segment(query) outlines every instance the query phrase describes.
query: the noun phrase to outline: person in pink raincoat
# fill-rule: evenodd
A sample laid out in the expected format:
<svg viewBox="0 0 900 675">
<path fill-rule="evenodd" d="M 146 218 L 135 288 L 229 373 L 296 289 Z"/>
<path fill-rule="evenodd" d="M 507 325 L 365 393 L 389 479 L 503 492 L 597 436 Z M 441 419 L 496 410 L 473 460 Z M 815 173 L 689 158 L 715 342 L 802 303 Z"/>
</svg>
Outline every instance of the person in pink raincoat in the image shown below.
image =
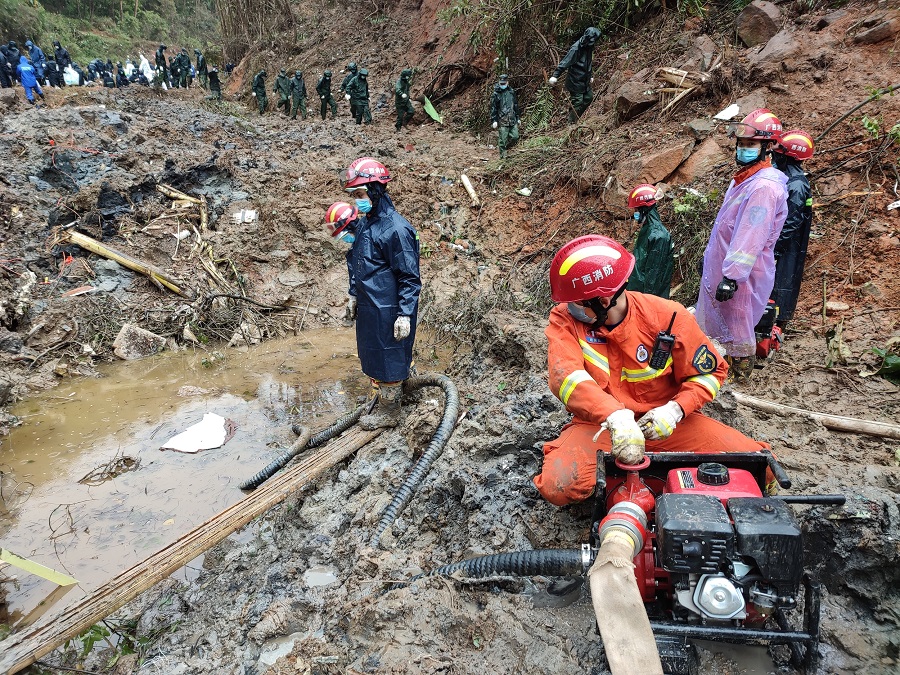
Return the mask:
<svg viewBox="0 0 900 675">
<path fill-rule="evenodd" d="M 696 310 L 696 318 L 704 332 L 723 346 L 735 378 L 748 378 L 755 367 L 756 341 L 754 328 L 762 317 L 773 288 L 775 271 L 774 249 L 787 215 L 786 177 L 771 165 L 767 155 L 769 147 L 780 135 L 782 126 L 777 117 L 766 108 L 752 111 L 740 123 L 729 126 L 729 135 L 736 137 L 736 162 L 740 168 L 728 188 L 712 229 L 710 240 L 704 253 L 702 278 Z"/>
</svg>

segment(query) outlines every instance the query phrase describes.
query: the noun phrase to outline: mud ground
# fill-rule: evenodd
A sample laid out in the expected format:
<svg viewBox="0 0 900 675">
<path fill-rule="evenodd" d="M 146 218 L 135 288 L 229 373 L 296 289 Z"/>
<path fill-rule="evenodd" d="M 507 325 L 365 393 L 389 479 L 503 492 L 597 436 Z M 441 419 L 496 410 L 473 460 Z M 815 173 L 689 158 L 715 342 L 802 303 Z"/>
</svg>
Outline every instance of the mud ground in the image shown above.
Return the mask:
<svg viewBox="0 0 900 675">
<path fill-rule="evenodd" d="M 733 51 L 721 87 L 665 120 L 645 116 L 618 126 L 602 102 L 583 119 L 603 151 L 574 141 L 563 156 L 579 173 L 550 179 L 526 161 L 499 165 L 489 141 L 459 128 L 478 92 L 465 92 L 447 105 L 448 125 L 417 121 L 407 132 L 394 133 L 392 111 L 376 108 L 374 127 L 353 126 L 343 103 L 338 121 L 289 122 L 274 112 L 260 119 L 247 105 L 239 73 L 280 57 L 276 51 L 254 56 L 227 86 L 232 100 L 210 105 L 196 90 L 157 96 L 142 89 L 53 91 L 41 111 L 17 109 L 4 114 L 0 149 L 16 161 L 0 179 L 2 371 L 8 401 L 71 376 L 92 373 L 94 360 L 107 358 L 120 323 L 131 320 L 180 344 L 188 327 L 200 344 L 228 341 L 241 324 L 256 324 L 261 338 L 342 322 L 345 281 L 343 257 L 321 228 L 321 213 L 340 196 L 338 174 L 356 155 L 374 154 L 397 174 L 390 188 L 400 211 L 420 230 L 423 255 L 423 319 L 458 352 L 448 372 L 460 388 L 466 413 L 443 456 L 377 551 L 367 545 L 380 513 L 439 420 L 439 394 L 427 390 L 408 402 L 406 422 L 256 524 L 260 534 L 246 546 L 226 541 L 206 555 L 203 574 L 191 585 L 167 582 L 125 608 L 118 617 L 136 620 L 144 653 L 120 658 L 116 673 L 155 673 L 552 672 L 600 673 L 600 644 L 585 589 L 561 599 L 546 592 L 549 579 L 500 579 L 478 584 L 431 580 L 381 595 L 388 582 L 473 555 L 526 548 L 576 547 L 588 539 L 587 507 L 554 508 L 540 501 L 529 480 L 539 470 L 541 442 L 553 438 L 568 416 L 545 386 L 546 256 L 569 237 L 595 230 L 627 239 L 632 224 L 603 187 L 623 158 L 690 136 L 683 123 L 713 114 L 741 96 L 759 96 L 788 124 L 818 133 L 876 86 L 898 81 L 898 61 L 891 42 L 858 46 L 845 33 L 871 9 L 852 5 L 846 16 L 822 31 L 815 27 L 826 11 L 797 16 L 790 27 L 807 47 L 774 72 L 751 62 L 752 50 Z M 859 376 L 876 362 L 871 350 L 898 335 L 898 211 L 884 208 L 898 197 L 883 166 L 840 146 L 866 140 L 857 119 L 831 132 L 810 164 L 817 205 L 809 265 L 796 320 L 783 351 L 741 391 L 807 409 L 896 423 L 900 388 L 886 378 Z M 845 508 L 799 508 L 806 535 L 806 567 L 825 583 L 822 673 L 894 673 L 900 662 L 900 474 L 896 442 L 831 431 L 803 417 L 766 415 L 736 405 L 726 392 L 707 412 L 774 446 L 800 493 L 846 493 Z M 156 181 L 208 198 L 212 230 L 204 236 L 227 283 L 277 310 L 201 301 L 216 289 L 184 240 L 175 261 L 176 232 L 197 222 L 155 191 Z M 54 228 L 76 222 L 80 230 L 168 270 L 201 298 L 179 298 L 80 249 L 53 247 Z M 617 65 L 609 86 L 650 66 L 648 52 L 623 45 L 605 56 Z M 701 28 L 661 24 L 660 32 L 673 38 L 667 56 L 685 58 Z M 749 673 L 747 661 L 704 652 L 704 673 Z M 701 192 L 725 188 L 732 169 L 723 161 L 689 184 Z M 841 322 L 847 354 L 828 366 L 827 332 Z M 463 170 L 473 177 L 485 206 L 473 210 L 457 179 Z M 417 28 L 420 16 L 406 7 L 388 29 L 392 37 Z M 873 109 L 887 126 L 900 119 L 896 101 L 887 98 Z M 303 574 L 323 566 L 334 572 L 338 583 L 316 586 Z M 264 653 L 287 635 L 288 653 L 270 666 Z M 369 66 L 386 82 L 394 66 L 381 56 Z M 848 309 L 823 317 L 823 300 L 847 302 Z M 104 290 L 65 299 L 60 294 L 85 284 Z M 257 209 L 258 222 L 236 223 L 233 212 Z M 110 656 L 98 651 L 84 664 L 102 671 Z M 415 39 L 408 58 L 432 59 Z M 513 192 L 524 185 L 537 189 L 529 199 Z M 533 157 L 524 141 L 518 157 Z"/>
</svg>

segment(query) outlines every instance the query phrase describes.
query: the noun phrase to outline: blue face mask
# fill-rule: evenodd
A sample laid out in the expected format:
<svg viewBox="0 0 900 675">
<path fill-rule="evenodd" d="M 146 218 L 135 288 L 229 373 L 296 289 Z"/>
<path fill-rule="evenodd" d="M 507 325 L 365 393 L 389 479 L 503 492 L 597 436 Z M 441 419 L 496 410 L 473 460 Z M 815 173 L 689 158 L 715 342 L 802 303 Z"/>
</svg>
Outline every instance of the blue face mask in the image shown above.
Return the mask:
<svg viewBox="0 0 900 675">
<path fill-rule="evenodd" d="M 353 232 L 347 231 L 345 228 L 336 238 L 337 241 L 348 244 L 353 244 L 355 241 L 355 236 Z"/>
<path fill-rule="evenodd" d="M 737 164 L 744 166 L 744 165 L 748 165 L 758 160 L 760 157 L 761 150 L 757 148 L 747 147 L 737 147 L 735 156 Z"/>
<path fill-rule="evenodd" d="M 364 214 L 369 213 L 372 209 L 372 202 L 368 199 L 356 199 L 355 204 L 357 208 L 360 212 Z"/>
<path fill-rule="evenodd" d="M 634 220 L 639 222 L 641 220 L 641 216 L 640 212 L 636 211 L 633 215 Z"/>
<path fill-rule="evenodd" d="M 506 84 L 501 83 L 500 85 L 499 83 L 499 88 L 502 89 L 506 89 L 508 85 Z"/>
<path fill-rule="evenodd" d="M 584 308 L 574 303 L 568 303 L 567 307 L 570 314 L 574 319 L 587 324 L 593 324 L 595 320 L 587 315 Z"/>
</svg>

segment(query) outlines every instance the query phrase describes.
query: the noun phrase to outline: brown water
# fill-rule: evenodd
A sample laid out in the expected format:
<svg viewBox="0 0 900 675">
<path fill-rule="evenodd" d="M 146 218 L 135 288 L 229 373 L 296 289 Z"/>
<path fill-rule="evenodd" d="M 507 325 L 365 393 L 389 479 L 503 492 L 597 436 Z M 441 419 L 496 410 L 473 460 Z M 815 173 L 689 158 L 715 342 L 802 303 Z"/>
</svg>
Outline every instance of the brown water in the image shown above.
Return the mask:
<svg viewBox="0 0 900 675">
<path fill-rule="evenodd" d="M 354 406 L 369 386 L 356 357 L 353 330 L 306 331 L 299 337 L 265 343 L 243 353 L 223 350 L 219 359 L 204 351 L 169 353 L 137 362 L 110 364 L 99 369 L 103 377 L 68 381 L 50 392 L 21 403 L 11 411 L 24 421 L 0 445 L 3 499 L 0 503 L 0 544 L 11 551 L 74 577 L 81 583 L 66 595 L 65 603 L 71 602 L 169 543 L 242 497 L 238 484 L 261 469 L 295 439 L 289 423 L 299 420 L 317 430 Z M 238 433 L 222 447 L 190 455 L 158 449 L 165 441 L 199 420 L 209 411 L 235 421 Z M 9 567 L 3 573 L 18 577 L 17 585 L 6 583 L 11 623 L 19 621 L 52 591 L 55 585 Z M 119 465 L 131 469 L 110 478 L 102 469 L 123 455 Z M 91 472 L 106 474 L 109 480 L 85 484 L 78 481 Z M 196 574 L 200 560 L 178 572 L 183 577 Z"/>
</svg>

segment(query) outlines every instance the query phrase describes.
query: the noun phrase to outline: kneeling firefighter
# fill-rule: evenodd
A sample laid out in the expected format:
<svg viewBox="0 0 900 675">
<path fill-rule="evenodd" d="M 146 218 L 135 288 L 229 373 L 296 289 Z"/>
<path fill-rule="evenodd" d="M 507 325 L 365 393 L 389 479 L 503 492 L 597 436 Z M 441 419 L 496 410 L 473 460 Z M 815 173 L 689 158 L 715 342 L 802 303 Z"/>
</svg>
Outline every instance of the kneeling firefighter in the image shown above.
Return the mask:
<svg viewBox="0 0 900 675">
<path fill-rule="evenodd" d="M 344 188 L 354 200 L 354 206 L 366 217 L 357 221 L 355 237 L 348 257 L 349 289 L 347 317 L 356 320 L 357 348 L 363 372 L 371 378 L 379 398 L 379 405 L 372 413 L 361 418 L 360 425 L 366 429 L 396 426 L 399 421 L 403 381 L 409 377 L 416 327 L 416 321 L 421 282 L 419 272 L 419 237 L 409 222 L 397 212 L 385 186 L 392 178 L 386 166 L 370 157 L 362 157 L 351 163 L 344 176 Z"/>
<path fill-rule="evenodd" d="M 547 333 L 550 388 L 573 415 L 572 422 L 563 427 L 560 437 L 545 444 L 542 470 L 533 481 L 546 500 L 558 506 L 587 499 L 595 491 L 598 450 L 609 452 L 626 464 L 636 464 L 644 458 L 644 451 L 693 452 L 761 451 L 769 445 L 750 439 L 733 428 L 700 414 L 701 407 L 717 395 L 729 368 L 691 315 L 680 303 L 624 289 L 636 259 L 616 241 L 599 235 L 586 235 L 569 242 L 557 252 L 550 269 L 551 297 L 558 305 L 551 311 Z M 601 424 L 610 434 L 600 434 Z"/>
</svg>

